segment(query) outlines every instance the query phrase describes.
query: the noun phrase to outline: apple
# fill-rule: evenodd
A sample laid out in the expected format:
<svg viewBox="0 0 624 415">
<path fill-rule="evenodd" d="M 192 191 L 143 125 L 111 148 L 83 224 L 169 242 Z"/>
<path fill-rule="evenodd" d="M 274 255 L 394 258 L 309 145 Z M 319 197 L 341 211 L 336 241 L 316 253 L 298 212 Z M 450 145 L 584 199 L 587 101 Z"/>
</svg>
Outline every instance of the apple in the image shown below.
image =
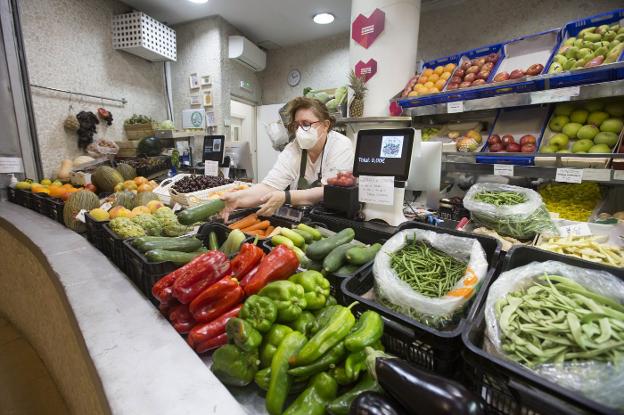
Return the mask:
<svg viewBox="0 0 624 415">
<path fill-rule="evenodd" d="M 532 135 L 528 134 L 523 136 L 520 138 L 520 145 L 525 146 L 523 145 L 530 144 L 535 144 L 536 142 L 536 137 Z"/>
<path fill-rule="evenodd" d="M 570 120 L 567 116 L 563 115 L 558 115 L 553 117 L 549 123 L 549 128 L 553 131 L 557 132 L 561 132 L 563 128 L 566 124 L 570 122 Z"/>
<path fill-rule="evenodd" d="M 621 119 L 613 118 L 611 118 L 604 121 L 600 124 L 600 131 L 605 132 L 611 132 L 617 134 L 619 134 L 622 129 L 623 129 L 624 125 L 624 124 Z"/>
<path fill-rule="evenodd" d="M 550 145 L 547 145 L 543 147 L 542 146 L 541 153 L 553 153 L 557 152 L 558 148 L 558 147 Z"/>
<path fill-rule="evenodd" d="M 589 113 L 589 112 L 583 109 L 579 109 L 572 111 L 572 112 L 569 117 L 571 122 L 575 123 L 584 124 L 587 120 Z"/>
<path fill-rule="evenodd" d="M 456 83 L 458 84 L 462 82 L 463 80 L 463 78 L 458 76 L 453 76 L 450 80 L 451 83 Z"/>
<path fill-rule="evenodd" d="M 463 77 L 465 74 L 465 70 L 464 70 L 460 68 L 461 69 L 457 69 L 453 75 L 454 76 Z"/>
<path fill-rule="evenodd" d="M 597 145 L 593 145 L 588 151 L 590 153 L 610 153 L 611 151 L 610 147 L 605 144 L 595 144 Z"/>
<path fill-rule="evenodd" d="M 596 126 L 600 126 L 603 122 L 609 118 L 609 114 L 606 112 L 600 111 L 597 111 L 590 113 L 586 121 L 587 123 L 592 124 Z"/>
<path fill-rule="evenodd" d="M 552 146 L 556 147 L 560 149 L 563 148 L 567 148 L 569 142 L 569 138 L 566 134 L 558 133 L 551 137 L 551 138 L 548 143 L 551 147 Z"/>
<path fill-rule="evenodd" d="M 524 70 L 516 69 L 510 73 L 510 79 L 517 79 L 522 77 L 525 76 Z"/>
<path fill-rule="evenodd" d="M 510 76 L 509 73 L 505 72 L 499 72 L 494 78 L 494 82 L 500 82 L 508 80 Z"/>
<path fill-rule="evenodd" d="M 482 85 L 486 83 L 487 82 L 483 79 L 477 79 L 473 81 L 471 85 L 474 86 Z"/>
<path fill-rule="evenodd" d="M 463 80 L 466 82 L 473 82 L 476 78 L 477 80 L 477 75 L 474 73 L 469 73 L 467 74 L 466 74 Z"/>
<path fill-rule="evenodd" d="M 498 56 L 496 53 L 492 53 L 485 57 L 486 62 L 496 63 L 498 60 Z"/>
<path fill-rule="evenodd" d="M 616 144 L 618 139 L 618 135 L 614 133 L 610 132 L 600 132 L 594 137 L 593 142 L 596 144 L 605 144 L 611 148 L 612 147 Z"/>
<path fill-rule="evenodd" d="M 446 89 L 447 91 L 450 90 L 454 90 L 458 89 L 459 85 L 459 83 L 455 82 L 451 82 L 447 85 Z"/>
<path fill-rule="evenodd" d="M 585 125 L 578 130 L 577 135 L 578 138 L 581 139 L 593 140 L 593 139 L 600 131 L 596 126 L 592 125 Z M 611 132 L 618 133 L 620 132 L 618 131 L 616 132 L 614 131 Z"/>
<path fill-rule="evenodd" d="M 512 152 L 519 152 L 521 151 L 521 147 L 519 144 L 515 143 L 509 143 L 506 148 L 507 151 Z"/>
<path fill-rule="evenodd" d="M 536 151 L 536 145 L 533 143 L 528 143 L 521 146 L 521 152 L 526 153 L 532 153 Z"/>
<path fill-rule="evenodd" d="M 505 135 L 502 137 L 502 141 L 503 145 L 507 146 L 510 144 L 515 144 L 515 141 L 513 136 L 511 135 Z"/>
<path fill-rule="evenodd" d="M 538 75 L 543 71 L 544 67 L 542 64 L 534 64 L 530 66 L 529 66 L 526 71 L 526 74 L 532 76 Z"/>
<path fill-rule="evenodd" d="M 465 72 L 471 65 L 471 64 L 470 60 L 465 60 L 461 65 L 460 69 L 464 70 Z"/>
<path fill-rule="evenodd" d="M 586 152 L 590 150 L 590 149 L 594 144 L 592 140 L 588 139 L 581 139 L 576 141 L 573 145 L 571 149 L 573 153 L 584 152 Z"/>
<path fill-rule="evenodd" d="M 494 143 L 489 145 L 489 151 L 492 152 L 500 152 L 504 150 L 504 149 L 503 145 L 499 142 L 498 143 Z"/>
<path fill-rule="evenodd" d="M 495 134 L 493 134 L 487 140 L 489 145 L 500 143 L 502 143 L 502 141 L 499 135 Z"/>
<path fill-rule="evenodd" d="M 582 124 L 578 123 L 571 122 L 563 126 L 562 133 L 569 137 L 573 139 L 577 137 L 578 130 L 583 126 Z"/>
<path fill-rule="evenodd" d="M 476 65 L 472 65 L 474 66 L 471 66 L 466 70 L 467 74 L 474 73 L 476 74 L 477 73 L 480 71 L 480 67 Z"/>
<path fill-rule="evenodd" d="M 491 71 L 493 69 L 494 63 L 490 62 L 486 62 L 482 67 L 482 70 L 486 70 Z"/>
<path fill-rule="evenodd" d="M 459 84 L 459 88 L 465 88 L 471 86 L 471 82 L 462 82 Z"/>
<path fill-rule="evenodd" d="M 485 70 L 481 70 L 477 75 L 477 77 L 478 79 L 487 80 L 490 75 L 490 71 Z"/>
<path fill-rule="evenodd" d="M 477 59 L 477 64 L 478 66 L 482 66 L 486 63 L 486 59 L 484 58 L 481 58 Z"/>
</svg>

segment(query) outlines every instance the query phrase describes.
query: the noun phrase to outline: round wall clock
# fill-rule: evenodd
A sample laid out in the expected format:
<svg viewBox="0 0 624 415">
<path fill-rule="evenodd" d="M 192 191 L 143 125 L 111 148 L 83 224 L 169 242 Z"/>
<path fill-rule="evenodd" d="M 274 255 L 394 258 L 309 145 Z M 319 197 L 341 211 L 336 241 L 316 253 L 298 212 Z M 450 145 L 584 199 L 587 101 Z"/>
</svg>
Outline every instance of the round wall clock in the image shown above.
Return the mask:
<svg viewBox="0 0 624 415">
<path fill-rule="evenodd" d="M 288 73 L 288 77 L 287 79 L 289 86 L 294 87 L 298 85 L 301 79 L 301 74 L 299 70 L 295 69 L 293 69 Z"/>
</svg>

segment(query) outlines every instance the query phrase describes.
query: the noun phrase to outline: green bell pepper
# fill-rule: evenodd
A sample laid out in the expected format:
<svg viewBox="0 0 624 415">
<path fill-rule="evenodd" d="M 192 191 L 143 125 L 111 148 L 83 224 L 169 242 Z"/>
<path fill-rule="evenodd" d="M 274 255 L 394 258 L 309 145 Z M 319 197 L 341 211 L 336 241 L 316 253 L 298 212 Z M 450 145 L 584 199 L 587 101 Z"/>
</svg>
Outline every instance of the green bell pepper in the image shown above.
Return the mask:
<svg viewBox="0 0 624 415">
<path fill-rule="evenodd" d="M 383 322 L 381 316 L 374 311 L 368 310 L 361 315 L 353 329 L 347 336 L 345 339 L 345 346 L 349 351 L 354 352 L 362 350 L 366 347 L 372 345 L 382 338 L 383 330 Z"/>
<path fill-rule="evenodd" d="M 267 333 L 277 318 L 277 308 L 273 301 L 270 298 L 257 295 L 253 295 L 246 299 L 246 300 L 240 311 L 240 318 L 241 318 L 247 321 L 257 330 L 262 333 Z"/>
<path fill-rule="evenodd" d="M 346 350 L 343 342 L 340 342 L 324 354 L 320 359 L 309 365 L 296 367 L 289 370 L 288 374 L 297 378 L 308 377 L 334 367 L 336 363 L 340 362 L 346 354 Z"/>
<path fill-rule="evenodd" d="M 304 311 L 293 322 L 289 323 L 289 326 L 295 330 L 300 332 L 307 336 L 309 336 L 315 325 L 316 321 L 316 317 L 310 312 Z"/>
<path fill-rule="evenodd" d="M 251 352 L 249 351 L 257 350 L 262 341 L 262 335 L 247 321 L 237 317 L 235 317 L 228 320 L 226 324 L 226 331 L 228 340 L 233 341 L 235 345 L 244 351 Z"/>
<path fill-rule="evenodd" d="M 317 332 L 290 361 L 291 365 L 296 367 L 310 364 L 319 358 L 335 345 L 346 337 L 355 323 L 355 318 L 350 309 L 355 303 L 349 307 L 337 306 L 332 306 L 337 308 L 330 321 Z"/>
<path fill-rule="evenodd" d="M 268 390 L 266 396 L 266 408 L 270 415 L 281 415 L 283 408 L 290 389 L 293 382 L 292 377 L 287 374 L 289 367 L 289 359 L 297 353 L 306 342 L 306 337 L 301 333 L 294 331 L 284 338 L 274 355 L 271 364 L 271 377 Z"/>
<path fill-rule="evenodd" d="M 302 286 L 305 292 L 304 296 L 307 305 L 306 308 L 310 310 L 314 310 L 319 309 L 325 306 L 327 298 L 330 294 L 330 283 L 320 272 L 312 270 L 308 270 L 292 276 L 287 280 Z"/>
<path fill-rule="evenodd" d="M 260 349 L 260 357 L 261 367 L 265 368 L 270 366 L 273 357 L 278 347 L 285 337 L 293 331 L 290 327 L 279 324 L 274 324 L 265 336 Z"/>
<path fill-rule="evenodd" d="M 337 305 L 338 303 L 335 297 L 331 295 L 329 295 L 326 302 L 325 307 L 328 307 L 333 305 Z"/>
<path fill-rule="evenodd" d="M 267 391 L 269 387 L 271 376 L 271 368 L 267 367 L 258 371 L 255 376 L 254 380 L 257 386 L 262 390 Z M 289 391 L 289 394 L 294 394 L 302 392 L 306 387 L 308 382 L 307 379 L 304 381 L 293 381 L 293 382 Z"/>
<path fill-rule="evenodd" d="M 306 301 L 304 297 L 304 287 L 287 280 L 281 280 L 268 283 L 259 293 L 260 296 L 268 297 L 275 303 L 277 310 L 277 322 L 290 322 L 295 320 L 301 313 L 306 306 Z"/>
<path fill-rule="evenodd" d="M 233 386 L 245 386 L 252 382 L 257 371 L 258 354 L 257 350 L 250 352 L 244 351 L 232 344 L 228 344 L 216 349 L 212 356 L 213 362 L 211 370 L 222 383 Z"/>
<path fill-rule="evenodd" d="M 287 409 L 283 415 L 324 415 L 326 412 L 326 405 L 336 397 L 338 387 L 336 381 L 325 372 L 318 374 L 311 380 L 307 389 L 297 397 L 297 398 Z"/>
<path fill-rule="evenodd" d="M 326 408 L 331 415 L 348 415 L 349 413 L 350 406 L 354 399 L 362 393 L 368 391 L 383 392 L 376 380 L 367 372 L 358 383 L 350 390 L 329 403 Z"/>
</svg>

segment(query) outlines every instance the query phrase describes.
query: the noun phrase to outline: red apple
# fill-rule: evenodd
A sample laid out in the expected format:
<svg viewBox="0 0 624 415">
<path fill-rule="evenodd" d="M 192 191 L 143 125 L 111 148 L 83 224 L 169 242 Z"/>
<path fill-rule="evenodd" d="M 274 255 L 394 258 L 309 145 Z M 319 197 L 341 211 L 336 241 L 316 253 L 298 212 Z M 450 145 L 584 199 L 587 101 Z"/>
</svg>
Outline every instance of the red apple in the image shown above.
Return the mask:
<svg viewBox="0 0 624 415">
<path fill-rule="evenodd" d="M 471 82 L 462 82 L 459 84 L 459 88 L 465 88 L 471 86 Z"/>
<path fill-rule="evenodd" d="M 482 79 L 477 79 L 473 81 L 471 85 L 474 86 L 482 85 L 486 83 L 486 81 Z"/>
<path fill-rule="evenodd" d="M 494 82 L 500 82 L 508 80 L 510 77 L 509 73 L 505 72 L 499 72 L 494 78 Z"/>
<path fill-rule="evenodd" d="M 520 145 L 531 144 L 535 144 L 536 142 L 536 137 L 532 135 L 528 134 L 523 136 L 522 136 L 520 140 Z"/>
<path fill-rule="evenodd" d="M 513 136 L 511 135 L 504 135 L 502 138 L 502 142 L 504 146 L 508 146 L 510 144 L 515 144 L 515 141 Z"/>
<path fill-rule="evenodd" d="M 499 142 L 500 143 L 489 144 L 489 151 L 492 152 L 499 152 L 504 151 L 504 149 L 503 145 Z"/>
<path fill-rule="evenodd" d="M 526 153 L 532 153 L 536 151 L 536 145 L 531 143 L 527 144 L 525 144 L 521 146 L 521 152 Z"/>
<path fill-rule="evenodd" d="M 454 72 L 453 77 L 463 77 L 465 74 L 465 70 L 461 69 L 458 69 Z"/>
<path fill-rule="evenodd" d="M 543 71 L 544 67 L 542 64 L 534 64 L 528 67 L 526 71 L 526 74 L 532 76 L 538 75 Z"/>
<path fill-rule="evenodd" d="M 479 63 L 479 59 L 477 58 L 475 58 L 470 61 L 471 62 L 471 66 L 480 66 Z"/>
<path fill-rule="evenodd" d="M 477 61 L 477 65 L 479 66 L 483 66 L 486 62 L 486 58 L 479 58 Z"/>
<path fill-rule="evenodd" d="M 459 87 L 459 83 L 457 82 L 451 82 L 446 86 L 446 90 L 454 90 L 458 88 Z"/>
<path fill-rule="evenodd" d="M 469 73 L 467 74 L 466 74 L 463 80 L 463 81 L 468 82 L 473 82 L 477 77 L 478 76 L 474 73 Z"/>
<path fill-rule="evenodd" d="M 485 57 L 485 58 L 487 62 L 495 63 L 497 62 L 499 57 L 498 56 L 496 53 L 492 53 Z"/>
<path fill-rule="evenodd" d="M 487 80 L 490 75 L 490 71 L 485 70 L 481 70 L 477 75 L 477 77 L 478 79 Z"/>
<path fill-rule="evenodd" d="M 499 135 L 495 134 L 493 134 L 487 140 L 489 145 L 502 143 L 502 141 Z"/>
<path fill-rule="evenodd" d="M 462 82 L 463 78 L 458 76 L 453 76 L 450 80 L 451 83 L 458 83 L 458 84 Z"/>
<path fill-rule="evenodd" d="M 490 62 L 486 62 L 482 67 L 482 70 L 486 70 L 491 71 L 493 69 L 494 63 Z"/>
<path fill-rule="evenodd" d="M 510 79 L 516 79 L 525 76 L 525 74 L 523 70 L 519 69 L 516 69 L 512 71 L 510 75 Z"/>
<path fill-rule="evenodd" d="M 511 143 L 507 145 L 506 150 L 510 152 L 519 152 L 521 151 L 521 147 L 519 144 L 515 143 Z"/>
<path fill-rule="evenodd" d="M 465 72 L 471 65 L 471 64 L 470 60 L 465 60 L 461 65 L 460 69 L 464 70 Z"/>
<path fill-rule="evenodd" d="M 480 67 L 476 65 L 472 65 L 474 66 L 470 66 L 466 71 L 468 74 L 473 73 L 478 73 L 480 71 Z"/>
</svg>

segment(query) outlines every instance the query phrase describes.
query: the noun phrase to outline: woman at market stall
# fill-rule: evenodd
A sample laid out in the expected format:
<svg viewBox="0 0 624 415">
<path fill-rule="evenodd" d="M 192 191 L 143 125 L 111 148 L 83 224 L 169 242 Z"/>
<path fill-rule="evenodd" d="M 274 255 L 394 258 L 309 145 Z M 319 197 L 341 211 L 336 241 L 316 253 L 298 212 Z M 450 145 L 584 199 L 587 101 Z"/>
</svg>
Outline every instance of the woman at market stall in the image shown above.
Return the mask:
<svg viewBox="0 0 624 415">
<path fill-rule="evenodd" d="M 295 140 L 289 143 L 279 155 L 277 161 L 262 182 L 246 190 L 225 194 L 220 198 L 227 204 L 224 213 L 225 220 L 233 209 L 259 206 L 258 215 L 270 216 L 285 203 L 296 206 L 317 204 L 323 197 L 323 184 L 340 171 L 351 171 L 353 167 L 354 150 L 350 139 L 343 135 L 332 130 L 335 120 L 329 113 L 325 105 L 318 100 L 302 97 L 298 97 L 289 103 L 288 111 L 291 122 L 288 126 L 289 132 L 295 135 Z"/>
</svg>

